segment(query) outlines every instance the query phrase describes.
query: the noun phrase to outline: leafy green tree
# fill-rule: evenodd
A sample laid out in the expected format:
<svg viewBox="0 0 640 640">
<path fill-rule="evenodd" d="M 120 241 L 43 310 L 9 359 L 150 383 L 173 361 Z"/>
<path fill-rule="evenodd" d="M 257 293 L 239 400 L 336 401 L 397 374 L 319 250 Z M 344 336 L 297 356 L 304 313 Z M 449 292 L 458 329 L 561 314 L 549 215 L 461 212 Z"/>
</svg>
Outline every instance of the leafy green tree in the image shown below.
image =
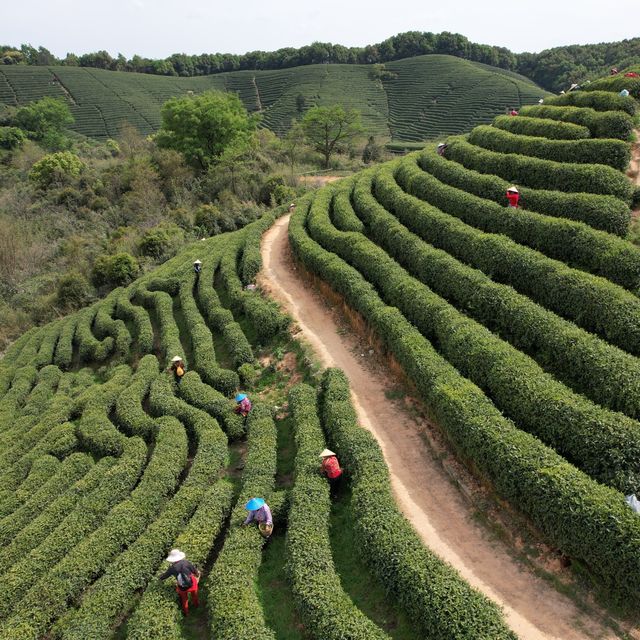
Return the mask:
<svg viewBox="0 0 640 640">
<path fill-rule="evenodd" d="M 340 104 L 331 106 L 317 106 L 308 110 L 302 120 L 302 126 L 307 140 L 311 146 L 324 157 L 324 167 L 328 168 L 332 154 L 343 149 L 349 143 L 355 140 L 363 131 L 360 119 L 360 113 L 353 109 L 346 110 Z"/>
<path fill-rule="evenodd" d="M 34 164 L 29 174 L 29 178 L 36 183 L 39 187 L 44 188 L 57 184 L 63 184 L 80 175 L 85 165 L 76 155 L 68 151 L 65 151 L 47 155 Z"/>
<path fill-rule="evenodd" d="M 33 139 L 43 142 L 45 147 L 52 148 L 59 147 L 64 137 L 64 130 L 73 123 L 74 119 L 67 104 L 62 100 L 46 97 L 18 109 L 15 115 L 15 124 L 26 132 Z"/>
<path fill-rule="evenodd" d="M 171 99 L 162 106 L 162 126 L 156 138 L 159 145 L 183 153 L 187 160 L 200 170 L 206 170 L 212 163 L 216 162 L 230 145 L 241 146 L 242 141 L 249 139 L 256 128 L 258 117 L 250 116 L 237 95 L 215 91 L 197 95 Z"/>
</svg>

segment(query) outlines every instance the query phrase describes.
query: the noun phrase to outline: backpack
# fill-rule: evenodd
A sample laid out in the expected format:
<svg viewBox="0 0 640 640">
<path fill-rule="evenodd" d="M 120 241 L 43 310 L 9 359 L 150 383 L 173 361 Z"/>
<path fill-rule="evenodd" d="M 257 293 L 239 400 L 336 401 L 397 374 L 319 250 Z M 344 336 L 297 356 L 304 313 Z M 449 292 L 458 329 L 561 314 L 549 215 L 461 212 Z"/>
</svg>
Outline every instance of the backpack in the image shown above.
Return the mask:
<svg viewBox="0 0 640 640">
<path fill-rule="evenodd" d="M 191 574 L 183 572 L 179 572 L 176 578 L 178 586 L 182 589 L 186 589 L 191 588 L 193 584 Z"/>
</svg>

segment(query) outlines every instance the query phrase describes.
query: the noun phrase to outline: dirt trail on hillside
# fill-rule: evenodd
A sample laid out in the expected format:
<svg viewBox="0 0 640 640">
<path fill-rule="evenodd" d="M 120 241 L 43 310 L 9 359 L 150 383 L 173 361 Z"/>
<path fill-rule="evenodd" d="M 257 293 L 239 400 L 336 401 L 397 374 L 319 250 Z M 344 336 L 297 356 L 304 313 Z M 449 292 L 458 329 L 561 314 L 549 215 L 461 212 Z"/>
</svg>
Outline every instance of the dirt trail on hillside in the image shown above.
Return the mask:
<svg viewBox="0 0 640 640">
<path fill-rule="evenodd" d="M 287 236 L 288 220 L 287 216 L 280 219 L 264 236 L 262 246 L 263 268 L 259 280 L 262 287 L 284 306 L 299 326 L 302 334 L 324 365 L 341 367 L 349 378 L 360 422 L 378 439 L 391 474 L 392 484 L 397 502 L 426 545 L 456 568 L 466 580 L 504 608 L 507 622 L 522 640 L 544 639 L 575 640 L 587 638 L 609 639 L 618 637 L 599 621 L 591 618 L 577 608 L 573 601 L 554 590 L 549 584 L 525 569 L 511 556 L 507 546 L 490 535 L 473 517 L 473 510 L 435 459 L 420 433 L 420 427 L 405 413 L 398 410 L 384 394 L 396 387 L 391 375 L 371 370 L 365 363 L 366 358 L 353 351 L 356 342 L 339 328 L 333 313 L 297 271 L 291 257 Z"/>
</svg>

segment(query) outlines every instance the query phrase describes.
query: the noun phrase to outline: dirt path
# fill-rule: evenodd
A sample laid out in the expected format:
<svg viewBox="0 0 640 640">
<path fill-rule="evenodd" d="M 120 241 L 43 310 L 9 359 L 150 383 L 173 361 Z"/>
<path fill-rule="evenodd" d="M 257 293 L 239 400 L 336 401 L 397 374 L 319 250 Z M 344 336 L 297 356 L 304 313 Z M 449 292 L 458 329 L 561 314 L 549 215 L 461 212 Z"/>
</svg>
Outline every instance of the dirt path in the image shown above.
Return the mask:
<svg viewBox="0 0 640 640">
<path fill-rule="evenodd" d="M 303 335 L 324 365 L 341 367 L 349 378 L 361 424 L 372 432 L 380 444 L 391 473 L 393 489 L 399 506 L 428 547 L 455 566 L 466 580 L 504 607 L 508 623 L 521 639 L 544 639 L 575 640 L 587 638 L 617 638 L 615 634 L 577 608 L 573 601 L 554 590 L 549 584 L 523 568 L 510 554 L 506 545 L 493 537 L 473 518 L 473 509 L 451 482 L 424 442 L 417 424 L 388 400 L 384 393 L 395 388 L 393 380 L 371 371 L 359 354 L 353 352 L 354 342 L 340 331 L 332 312 L 297 273 L 291 258 L 287 237 L 288 219 L 280 218 L 264 237 L 262 246 L 263 270 L 260 276 L 261 286 L 283 305 L 297 323 Z"/>
</svg>

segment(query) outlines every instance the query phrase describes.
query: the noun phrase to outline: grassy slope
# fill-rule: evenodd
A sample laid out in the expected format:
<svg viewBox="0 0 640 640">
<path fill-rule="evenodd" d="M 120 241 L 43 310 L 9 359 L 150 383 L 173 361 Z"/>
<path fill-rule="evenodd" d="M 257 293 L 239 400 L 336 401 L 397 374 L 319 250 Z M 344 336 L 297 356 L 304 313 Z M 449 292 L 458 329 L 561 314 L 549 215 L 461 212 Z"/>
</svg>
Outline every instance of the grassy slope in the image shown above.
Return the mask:
<svg viewBox="0 0 640 640">
<path fill-rule="evenodd" d="M 20 105 L 47 95 L 67 99 L 76 119 L 75 129 L 82 134 L 99 138 L 116 136 L 125 120 L 147 135 L 160 127 L 160 105 L 173 96 L 213 89 L 236 91 L 250 111 L 262 111 L 264 125 L 279 133 L 286 131 L 292 119 L 300 116 L 297 106 L 297 96 L 304 96 L 306 105 L 341 103 L 361 111 L 365 128 L 374 134 L 401 140 L 422 140 L 445 134 L 460 133 L 503 112 L 506 107 L 536 102 L 545 92 L 525 78 L 496 69 L 449 56 L 431 55 L 392 62 L 386 66 L 398 76 L 382 83 L 369 77 L 370 65 L 314 65 L 274 71 L 243 71 L 196 78 L 179 78 L 71 67 L 47 67 L 7 66 L 0 68 L 0 103 Z"/>
</svg>

